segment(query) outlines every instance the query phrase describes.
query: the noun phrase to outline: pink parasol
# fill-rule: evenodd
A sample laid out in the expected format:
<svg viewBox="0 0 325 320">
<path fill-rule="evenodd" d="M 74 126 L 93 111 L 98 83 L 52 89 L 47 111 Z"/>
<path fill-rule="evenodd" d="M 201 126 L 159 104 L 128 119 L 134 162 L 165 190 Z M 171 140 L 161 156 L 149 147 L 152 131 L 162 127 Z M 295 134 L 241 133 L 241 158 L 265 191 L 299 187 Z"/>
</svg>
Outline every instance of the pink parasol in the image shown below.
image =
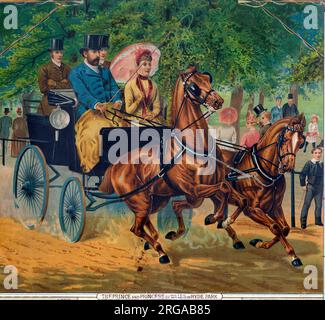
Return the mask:
<svg viewBox="0 0 325 320">
<path fill-rule="evenodd" d="M 129 46 L 125 48 L 116 55 L 113 59 L 110 66 L 110 70 L 116 82 L 121 83 L 126 83 L 132 76 L 138 68 L 136 64 L 136 53 L 139 52 L 139 49 L 145 50 L 146 49 L 150 51 L 152 55 L 152 68 L 150 74 L 151 77 L 156 73 L 158 69 L 160 56 L 161 54 L 159 49 L 154 45 L 150 43 L 138 43 Z"/>
<path fill-rule="evenodd" d="M 219 113 L 219 122 L 226 124 L 231 124 L 237 121 L 238 117 L 238 113 L 236 109 L 232 107 L 225 107 L 227 108 L 222 108 Z"/>
</svg>

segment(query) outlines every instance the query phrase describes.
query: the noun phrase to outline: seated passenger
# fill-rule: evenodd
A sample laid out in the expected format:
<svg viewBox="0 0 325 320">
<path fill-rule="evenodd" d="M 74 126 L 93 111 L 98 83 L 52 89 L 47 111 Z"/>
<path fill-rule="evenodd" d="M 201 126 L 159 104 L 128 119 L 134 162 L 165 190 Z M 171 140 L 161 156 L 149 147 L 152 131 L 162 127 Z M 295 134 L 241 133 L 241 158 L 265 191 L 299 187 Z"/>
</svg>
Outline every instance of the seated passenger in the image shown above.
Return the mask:
<svg viewBox="0 0 325 320">
<path fill-rule="evenodd" d="M 84 58 L 84 62 L 72 70 L 70 74 L 70 80 L 78 101 L 77 112 L 77 122 L 75 126 L 76 134 L 76 144 L 81 166 L 85 172 L 89 172 L 99 161 L 99 134 L 101 129 L 105 127 L 112 127 L 117 126 L 118 117 L 113 122 L 113 115 L 109 111 L 113 112 L 113 108 L 119 109 L 122 104 L 120 91 L 109 69 L 99 66 L 101 45 L 102 45 L 102 36 L 98 35 L 89 35 L 85 37 L 84 48 L 80 49 L 80 52 Z"/>
<path fill-rule="evenodd" d="M 142 118 L 147 120 L 151 120 L 163 124 L 164 120 L 160 113 L 161 113 L 159 92 L 157 85 L 149 77 L 151 71 L 152 53 L 147 49 L 141 49 L 136 50 L 135 56 L 136 64 L 139 68 L 135 77 L 126 84 L 124 94 L 125 92 L 125 109 L 127 113 L 137 116 L 133 118 L 136 121 L 143 122 Z"/>
</svg>

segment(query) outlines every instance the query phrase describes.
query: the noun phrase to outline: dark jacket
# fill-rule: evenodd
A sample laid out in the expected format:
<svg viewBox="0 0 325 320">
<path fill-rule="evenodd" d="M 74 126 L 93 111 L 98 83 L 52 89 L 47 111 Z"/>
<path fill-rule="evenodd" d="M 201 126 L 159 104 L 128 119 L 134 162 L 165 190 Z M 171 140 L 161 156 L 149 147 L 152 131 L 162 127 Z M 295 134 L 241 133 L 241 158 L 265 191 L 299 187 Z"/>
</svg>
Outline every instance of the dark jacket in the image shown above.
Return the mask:
<svg viewBox="0 0 325 320">
<path fill-rule="evenodd" d="M 122 99 L 119 88 L 114 79 L 109 69 L 103 67 L 99 67 L 100 72 L 97 73 L 86 65 L 87 64 L 83 63 L 71 70 L 69 77 L 71 83 L 78 100 L 77 117 L 79 119 L 81 115 L 89 109 L 95 109 L 95 105 L 98 103 L 113 102 L 121 101 Z"/>
<path fill-rule="evenodd" d="M 322 186 L 323 182 L 324 163 L 319 162 L 319 164 L 314 163 L 310 160 L 305 163 L 305 164 L 300 175 L 300 185 L 305 187 L 306 183 L 306 176 L 307 178 L 308 184 L 320 186 Z"/>
<path fill-rule="evenodd" d="M 298 109 L 296 105 L 294 104 L 290 106 L 289 105 L 287 102 L 286 104 L 284 104 L 282 108 L 283 118 L 296 116 L 299 115 Z"/>
<path fill-rule="evenodd" d="M 62 63 L 60 68 L 51 61 L 47 64 L 42 66 L 39 71 L 38 79 L 40 91 L 43 95 L 40 107 L 38 111 L 44 115 L 49 115 L 55 107 L 48 104 L 47 93 L 48 95 L 49 90 L 56 89 L 70 89 L 71 85 L 68 78 L 70 70 L 69 66 Z M 48 80 L 52 79 L 56 83 L 53 85 L 49 85 Z"/>
</svg>

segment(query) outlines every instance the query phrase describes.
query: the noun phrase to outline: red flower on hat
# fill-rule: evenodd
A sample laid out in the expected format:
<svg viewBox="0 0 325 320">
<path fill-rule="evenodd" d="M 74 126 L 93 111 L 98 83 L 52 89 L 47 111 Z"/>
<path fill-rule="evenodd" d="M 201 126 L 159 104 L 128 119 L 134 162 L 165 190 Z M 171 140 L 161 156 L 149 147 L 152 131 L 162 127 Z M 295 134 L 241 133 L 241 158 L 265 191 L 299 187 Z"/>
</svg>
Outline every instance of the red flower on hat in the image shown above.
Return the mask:
<svg viewBox="0 0 325 320">
<path fill-rule="evenodd" d="M 238 118 L 238 113 L 236 109 L 232 107 L 225 107 L 227 108 L 222 108 L 219 113 L 219 121 L 222 123 L 227 124 L 231 124 L 236 122 Z"/>
<path fill-rule="evenodd" d="M 140 48 L 135 51 L 135 56 L 136 64 L 139 65 L 142 57 L 145 56 L 149 56 L 151 57 L 152 55 L 151 51 L 147 49 L 143 48 Z"/>
</svg>

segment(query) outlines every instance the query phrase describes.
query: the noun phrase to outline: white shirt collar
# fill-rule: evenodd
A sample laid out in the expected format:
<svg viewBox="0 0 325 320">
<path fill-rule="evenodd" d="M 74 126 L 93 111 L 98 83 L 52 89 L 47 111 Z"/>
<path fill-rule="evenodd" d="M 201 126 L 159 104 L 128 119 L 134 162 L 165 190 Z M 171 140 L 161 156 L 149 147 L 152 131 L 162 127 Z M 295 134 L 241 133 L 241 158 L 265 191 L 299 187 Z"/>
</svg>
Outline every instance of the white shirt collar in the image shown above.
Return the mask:
<svg viewBox="0 0 325 320">
<path fill-rule="evenodd" d="M 86 65 L 88 67 L 94 71 L 94 72 L 99 73 L 99 69 L 98 66 L 94 66 L 88 63 L 86 59 L 85 58 L 84 62 Z"/>
<path fill-rule="evenodd" d="M 60 63 L 56 61 L 53 59 L 51 59 L 54 64 L 59 67 L 61 67 L 62 63 Z"/>
<path fill-rule="evenodd" d="M 311 159 L 311 162 L 315 164 L 315 163 L 319 162 L 320 163 L 322 162 L 315 159 Z"/>
</svg>

